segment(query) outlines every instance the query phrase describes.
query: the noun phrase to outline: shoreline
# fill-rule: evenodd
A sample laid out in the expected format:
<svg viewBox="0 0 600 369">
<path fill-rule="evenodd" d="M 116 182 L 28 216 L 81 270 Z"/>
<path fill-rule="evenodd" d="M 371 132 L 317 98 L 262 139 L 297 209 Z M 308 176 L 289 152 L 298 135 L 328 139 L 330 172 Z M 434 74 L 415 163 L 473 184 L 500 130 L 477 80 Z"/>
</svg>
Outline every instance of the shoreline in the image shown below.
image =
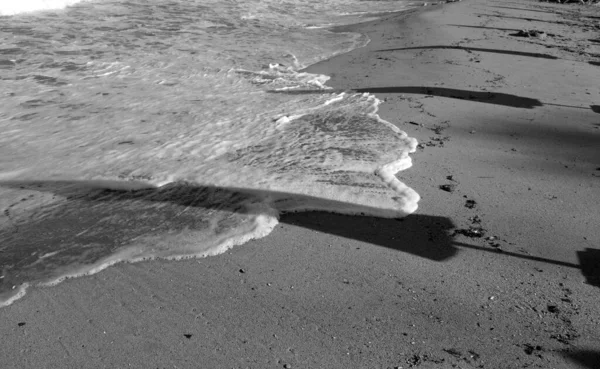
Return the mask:
<svg viewBox="0 0 600 369">
<path fill-rule="evenodd" d="M 98 274 L 66 281 L 52 288 L 37 288 L 15 304 L 0 310 L 0 328 L 6 333 L 0 351 L 10 367 L 198 367 L 280 368 L 365 367 L 371 368 L 530 367 L 592 368 L 600 354 L 598 286 L 583 273 L 586 254 L 593 256 L 599 242 L 597 205 L 592 201 L 599 192 L 594 159 L 600 134 L 594 125 L 598 116 L 592 109 L 559 107 L 565 105 L 584 107 L 600 100 L 600 91 L 593 87 L 594 64 L 565 59 L 564 51 L 506 36 L 500 29 L 519 28 L 519 20 L 508 18 L 481 26 L 477 13 L 487 11 L 501 2 L 486 0 L 447 4 L 410 15 L 391 16 L 355 26 L 370 36 L 370 45 L 307 67 L 308 71 L 330 75 L 329 87 L 374 93 L 382 102 L 378 114 L 423 144 L 411 157 L 416 164 L 397 176 L 422 196 L 418 212 L 401 220 L 348 216 L 317 212 L 282 215 L 279 226 L 267 237 L 235 247 L 225 254 L 202 259 L 172 262 L 161 260 L 113 266 Z M 486 237 L 470 237 L 456 230 L 469 230 L 480 224 Z M 523 2 L 523 6 L 570 9 L 566 6 Z M 522 53 L 553 55 L 559 59 L 535 58 Z M 557 26 L 544 23 L 548 33 L 558 34 Z M 521 56 L 498 51 L 521 51 Z M 435 49 L 423 46 L 456 46 Z"/>
</svg>

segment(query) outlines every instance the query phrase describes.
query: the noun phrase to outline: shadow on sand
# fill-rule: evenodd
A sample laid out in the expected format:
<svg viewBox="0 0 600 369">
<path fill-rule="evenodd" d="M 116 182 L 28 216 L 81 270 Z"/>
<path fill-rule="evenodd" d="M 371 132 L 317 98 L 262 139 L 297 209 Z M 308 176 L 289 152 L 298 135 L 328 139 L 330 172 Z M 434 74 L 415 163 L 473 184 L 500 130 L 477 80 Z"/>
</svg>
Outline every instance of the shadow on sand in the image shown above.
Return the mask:
<svg viewBox="0 0 600 369">
<path fill-rule="evenodd" d="M 142 237 L 167 235 L 183 231 L 206 230 L 216 210 L 227 215 L 220 218 L 216 232 L 230 229 L 236 215 L 259 212 L 244 206 L 244 202 L 258 202 L 266 196 L 276 199 L 273 204 L 313 203 L 331 210 L 341 207 L 358 214 L 373 212 L 373 208 L 289 193 L 204 186 L 176 183 L 157 188 L 134 189 L 130 190 L 123 189 L 123 182 L 97 181 L 1 181 L 0 187 L 51 193 L 66 198 L 56 206 L 38 209 L 23 221 L 13 223 L 0 232 L 0 269 L 3 273 L 0 283 L 0 294 L 9 292 L 12 286 L 54 278 L 73 265 L 92 265 Z M 455 241 L 452 230 L 456 227 L 450 219 L 438 216 L 415 214 L 399 219 L 384 219 L 365 216 L 350 216 L 317 211 L 283 214 L 280 222 L 407 253 L 438 262 L 446 261 L 458 254 L 459 246 L 509 257 L 514 257 L 576 268 L 581 267 L 565 262 L 509 252 L 500 253 L 495 249 Z M 579 255 L 584 273 L 591 273 L 590 278 L 599 276 L 596 270 L 588 271 L 598 257 L 597 250 L 587 250 Z"/>
<path fill-rule="evenodd" d="M 509 7 L 501 6 L 490 6 L 493 8 L 498 8 L 515 10 L 524 11 L 537 12 L 546 13 L 557 14 L 561 14 L 560 12 L 543 10 L 530 9 L 526 8 Z"/>
<path fill-rule="evenodd" d="M 105 227 L 104 231 L 95 237 L 95 242 L 105 243 L 110 250 L 129 238 L 134 238 L 152 229 L 160 230 L 164 221 L 169 223 L 165 230 L 203 227 L 194 223 L 194 209 L 216 210 L 228 213 L 249 214 L 258 214 L 262 212 L 251 207 L 245 208 L 244 203 L 258 203 L 265 198 L 275 199 L 273 203 L 285 207 L 295 204 L 312 204 L 316 207 L 334 210 L 343 209 L 356 214 L 376 213 L 379 209 L 297 194 L 259 190 L 205 186 L 181 183 L 175 183 L 156 188 L 140 188 L 137 184 L 131 190 L 123 189 L 123 182 L 113 181 L 30 181 L 0 181 L 0 187 L 5 187 L 46 192 L 65 197 L 66 201 L 51 211 L 38 211 L 44 216 L 34 216 L 32 221 L 17 224 L 13 229 L 0 231 L 0 240 L 6 241 L 21 237 L 23 242 L 29 243 L 34 233 L 46 239 L 46 244 L 52 244 L 55 237 L 64 243 L 66 239 L 77 237 L 81 229 L 87 229 L 92 226 Z M 448 233 L 454 226 L 450 219 L 424 215 L 412 215 L 407 218 L 392 219 L 334 214 L 323 211 L 293 212 L 282 215 L 280 221 L 315 230 L 415 254 L 432 260 L 441 261 L 451 258 L 457 251 L 451 247 L 452 240 Z M 127 218 L 142 218 L 138 223 L 96 223 L 104 218 L 116 216 Z M 4 253 L 3 262 L 9 261 L 8 255 L 24 254 L 23 243 L 18 249 L 8 250 L 6 242 L 0 242 L 0 252 Z M 62 223 L 61 232 L 49 231 L 54 230 Z"/>
<path fill-rule="evenodd" d="M 483 26 L 465 25 L 449 24 L 449 26 L 465 28 L 485 29 L 495 30 L 506 31 L 512 31 L 517 32 L 521 30 L 522 29 L 508 28 L 503 28 L 491 27 Z"/>
<path fill-rule="evenodd" d="M 474 15 L 489 17 L 494 17 L 510 19 L 523 20 L 531 22 L 531 21 L 538 22 L 548 23 L 559 24 L 570 26 L 576 26 L 581 25 L 580 23 L 557 21 L 544 20 L 533 18 L 518 17 L 502 15 L 482 14 L 476 14 Z"/>
<path fill-rule="evenodd" d="M 380 93 L 399 93 L 420 94 L 444 97 L 465 100 L 471 100 L 479 102 L 518 108 L 532 109 L 543 105 L 540 101 L 536 99 L 509 94 L 496 92 L 478 91 L 473 91 L 449 88 L 435 87 L 426 87 L 407 86 L 403 87 L 390 87 L 368 88 L 356 89 L 357 92 Z"/>
<path fill-rule="evenodd" d="M 188 232 L 190 246 L 187 250 L 193 249 L 195 240 L 208 234 L 209 239 L 225 239 L 253 229 L 252 215 L 264 214 L 266 209 L 253 206 L 268 197 L 277 208 L 293 209 L 295 204 L 328 210 L 343 209 L 348 213 L 359 214 L 379 213 L 379 209 L 290 193 L 205 186 L 176 183 L 157 188 L 142 188 L 138 183 L 131 189 L 124 188 L 124 182 L 98 181 L 29 181 L 0 181 L 0 187 L 24 190 L 22 204 L 26 204 L 32 191 L 60 196 L 63 200 L 54 204 L 21 211 L 14 207 L 5 210 L 4 229 L 0 229 L 0 295 L 25 282 L 38 282 L 52 280 L 86 266 L 96 265 L 106 258 L 146 237 L 164 237 Z M 418 214 L 402 220 L 338 215 L 324 212 L 283 214 L 281 222 L 286 223 L 413 254 L 436 261 L 445 261 L 457 253 L 448 230 L 454 227 L 449 219 Z"/>
<path fill-rule="evenodd" d="M 579 351 L 564 351 L 564 355 L 566 355 L 570 360 L 579 364 L 589 369 L 598 369 L 600 364 L 600 351 L 584 350 Z"/>
<path fill-rule="evenodd" d="M 600 287 L 600 249 L 587 248 L 583 251 L 577 252 L 582 272 L 588 284 Z M 598 357 L 597 363 L 600 363 L 600 357 Z"/>
<path fill-rule="evenodd" d="M 408 50 L 418 50 L 423 49 L 427 50 L 432 49 L 448 49 L 463 50 L 469 52 L 483 52 L 501 54 L 509 55 L 530 57 L 548 59 L 558 59 L 557 57 L 548 54 L 536 53 L 525 52 L 509 50 L 479 48 L 458 46 L 436 45 L 431 46 L 423 46 L 415 47 L 397 48 L 376 50 L 374 51 L 381 52 L 397 51 Z"/>
</svg>

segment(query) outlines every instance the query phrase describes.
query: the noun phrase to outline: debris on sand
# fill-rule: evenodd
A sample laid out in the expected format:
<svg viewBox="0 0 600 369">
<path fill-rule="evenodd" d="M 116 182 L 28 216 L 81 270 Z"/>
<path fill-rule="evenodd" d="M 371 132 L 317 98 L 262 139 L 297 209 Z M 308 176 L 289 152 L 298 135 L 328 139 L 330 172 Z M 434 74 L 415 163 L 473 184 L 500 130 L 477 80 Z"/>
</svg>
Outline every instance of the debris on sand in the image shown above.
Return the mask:
<svg viewBox="0 0 600 369">
<path fill-rule="evenodd" d="M 439 147 L 443 147 L 445 142 L 449 140 L 450 137 L 448 136 L 444 136 L 446 137 L 430 137 L 430 141 L 427 142 L 423 145 L 428 146 Z"/>
<path fill-rule="evenodd" d="M 524 344 L 524 351 L 527 355 L 531 355 L 536 351 L 542 351 L 542 347 L 538 345 L 535 346 L 531 344 Z"/>
<path fill-rule="evenodd" d="M 454 231 L 454 235 L 459 234 L 463 235 L 470 238 L 480 238 L 485 236 L 486 230 L 479 226 L 471 226 L 468 228 L 464 229 L 458 229 Z"/>
<path fill-rule="evenodd" d="M 525 37 L 529 38 L 530 37 L 534 37 L 542 40 L 546 39 L 548 35 L 546 32 L 537 30 L 521 30 L 517 32 L 509 35 L 519 37 Z"/>
<path fill-rule="evenodd" d="M 434 125 L 434 127 L 430 129 L 436 134 L 439 135 L 443 134 L 441 133 L 450 126 L 449 121 L 444 121 L 439 124 Z"/>
<path fill-rule="evenodd" d="M 473 200 L 469 199 L 470 200 L 466 200 L 465 207 L 470 208 L 468 209 L 472 209 L 475 208 L 477 203 L 475 202 L 477 201 Z"/>
<path fill-rule="evenodd" d="M 410 366 L 408 367 L 414 367 L 419 366 L 427 362 L 432 362 L 436 364 L 440 364 L 446 361 L 442 358 L 435 357 L 431 355 L 427 354 L 415 354 L 406 359 L 406 363 Z"/>
<path fill-rule="evenodd" d="M 478 215 L 476 215 L 467 219 L 471 222 L 471 226 L 468 228 L 456 229 L 453 235 L 460 234 L 470 238 L 480 238 L 484 237 L 487 232 L 488 231 L 481 226 L 482 220 Z"/>
<path fill-rule="evenodd" d="M 478 215 L 473 216 L 475 217 L 470 217 L 468 218 L 471 223 L 476 224 L 481 224 L 482 220 L 481 219 Z"/>
</svg>

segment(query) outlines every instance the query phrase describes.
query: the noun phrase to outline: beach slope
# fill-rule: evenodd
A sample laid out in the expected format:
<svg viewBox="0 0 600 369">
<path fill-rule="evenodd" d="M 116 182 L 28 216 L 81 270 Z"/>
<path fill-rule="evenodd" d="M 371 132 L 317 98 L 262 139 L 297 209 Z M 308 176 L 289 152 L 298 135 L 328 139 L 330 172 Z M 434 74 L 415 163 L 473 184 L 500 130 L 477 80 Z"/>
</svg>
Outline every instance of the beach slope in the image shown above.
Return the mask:
<svg viewBox="0 0 600 369">
<path fill-rule="evenodd" d="M 521 1 L 472 0 L 427 7 L 427 11 L 388 15 L 380 20 L 340 29 L 369 34 L 370 45 L 312 66 L 307 71 L 332 75 L 331 88 L 371 93 L 383 100 L 378 114 L 421 142 L 413 155 L 413 167 L 397 175 L 422 196 L 418 211 L 402 220 L 355 217 L 315 212 L 284 215 L 272 234 L 214 257 L 176 262 L 158 261 L 116 265 L 92 276 L 68 280 L 55 287 L 35 289 L 14 304 L 0 310 L 0 355 L 3 368 L 586 368 L 597 368 L 600 361 L 600 212 L 600 112 L 598 19 L 600 8 Z"/>
</svg>

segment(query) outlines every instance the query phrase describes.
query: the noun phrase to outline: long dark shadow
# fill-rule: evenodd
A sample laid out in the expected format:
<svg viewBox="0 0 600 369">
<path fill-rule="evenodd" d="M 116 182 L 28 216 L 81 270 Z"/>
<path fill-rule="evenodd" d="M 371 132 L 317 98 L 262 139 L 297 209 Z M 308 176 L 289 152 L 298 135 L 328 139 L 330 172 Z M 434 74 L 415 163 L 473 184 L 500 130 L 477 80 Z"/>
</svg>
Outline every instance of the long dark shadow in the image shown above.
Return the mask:
<svg viewBox="0 0 600 369">
<path fill-rule="evenodd" d="M 352 92 L 387 93 L 407 93 L 422 94 L 482 102 L 514 107 L 525 108 L 531 108 L 546 105 L 585 110 L 590 109 L 594 112 L 600 113 L 600 105 L 583 106 L 553 103 L 543 102 L 539 100 L 520 96 L 496 92 L 484 91 L 474 91 L 434 87 L 428 87 L 406 86 L 404 87 L 387 87 L 361 88 L 349 90 L 340 89 L 322 90 L 268 90 L 267 93 L 275 93 L 295 95 L 332 93 Z"/>
<path fill-rule="evenodd" d="M 269 90 L 268 93 L 275 93 L 295 95 L 313 94 L 334 93 L 353 91 L 362 93 L 366 92 L 371 93 L 402 93 L 419 94 L 474 101 L 484 103 L 494 104 L 513 107 L 531 109 L 545 104 L 536 99 L 503 93 L 483 91 L 476 91 L 447 88 L 420 86 L 399 86 L 397 87 L 382 87 L 360 88 L 348 90 Z"/>
<path fill-rule="evenodd" d="M 490 49 L 484 48 L 480 48 L 457 46 L 435 45 L 430 46 L 426 46 L 412 47 L 401 48 L 387 49 L 376 50 L 374 51 L 381 52 L 399 51 L 408 50 L 433 49 L 447 49 L 464 50 L 470 52 L 484 52 L 502 54 L 520 56 L 539 58 L 550 59 L 559 59 L 555 56 L 546 54 L 525 52 L 509 50 Z"/>
<path fill-rule="evenodd" d="M 593 249 L 587 248 L 583 251 L 578 251 L 577 253 L 580 265 L 563 261 L 534 256 L 510 252 L 504 250 L 494 249 L 454 241 L 452 245 L 456 247 L 462 247 L 487 252 L 496 253 L 500 255 L 550 264 L 576 269 L 580 269 L 588 284 L 600 288 L 600 249 Z M 585 355 L 578 358 L 583 359 L 590 359 L 593 356 Z M 600 361 L 595 361 L 599 363 Z"/>
<path fill-rule="evenodd" d="M 357 92 L 382 93 L 399 93 L 422 94 L 465 100 L 469 100 L 478 102 L 519 108 L 532 109 L 543 105 L 539 100 L 510 94 L 494 92 L 464 90 L 448 88 L 436 87 L 400 86 L 401 87 L 377 87 L 356 89 Z"/>
<path fill-rule="evenodd" d="M 541 262 L 556 265 L 567 267 L 571 268 L 580 269 L 580 265 L 576 264 L 545 258 L 511 252 L 503 251 L 496 249 L 489 248 L 463 243 L 458 242 L 454 242 L 453 245 L 461 247 L 469 248 L 482 251 L 495 253 L 509 257 L 514 257 L 522 259 Z"/>
<path fill-rule="evenodd" d="M 532 18 L 518 17 L 502 15 L 484 14 L 477 14 L 475 15 L 481 16 L 496 17 L 509 19 L 513 19 L 538 22 L 548 23 L 561 24 L 571 26 L 581 25 L 580 23 L 557 21 L 544 20 Z"/>
<path fill-rule="evenodd" d="M 490 6 L 493 8 L 498 8 L 515 10 L 524 11 L 538 12 L 545 13 L 557 14 L 561 14 L 563 13 L 552 11 L 542 10 L 523 8 L 512 7 L 496 6 Z"/>
<path fill-rule="evenodd" d="M 600 61 L 589 61 L 588 63 L 595 66 L 600 66 Z"/>
<path fill-rule="evenodd" d="M 590 108 L 586 106 L 569 105 L 567 104 L 561 104 L 544 102 L 543 104 L 546 105 L 562 107 L 572 108 L 577 109 L 581 109 L 586 110 Z"/>
<path fill-rule="evenodd" d="M 522 29 L 506 28 L 489 27 L 483 26 L 464 25 L 450 24 L 448 25 L 450 26 L 466 28 L 486 29 L 505 31 L 512 31 L 517 32 L 521 30 Z"/>
</svg>

